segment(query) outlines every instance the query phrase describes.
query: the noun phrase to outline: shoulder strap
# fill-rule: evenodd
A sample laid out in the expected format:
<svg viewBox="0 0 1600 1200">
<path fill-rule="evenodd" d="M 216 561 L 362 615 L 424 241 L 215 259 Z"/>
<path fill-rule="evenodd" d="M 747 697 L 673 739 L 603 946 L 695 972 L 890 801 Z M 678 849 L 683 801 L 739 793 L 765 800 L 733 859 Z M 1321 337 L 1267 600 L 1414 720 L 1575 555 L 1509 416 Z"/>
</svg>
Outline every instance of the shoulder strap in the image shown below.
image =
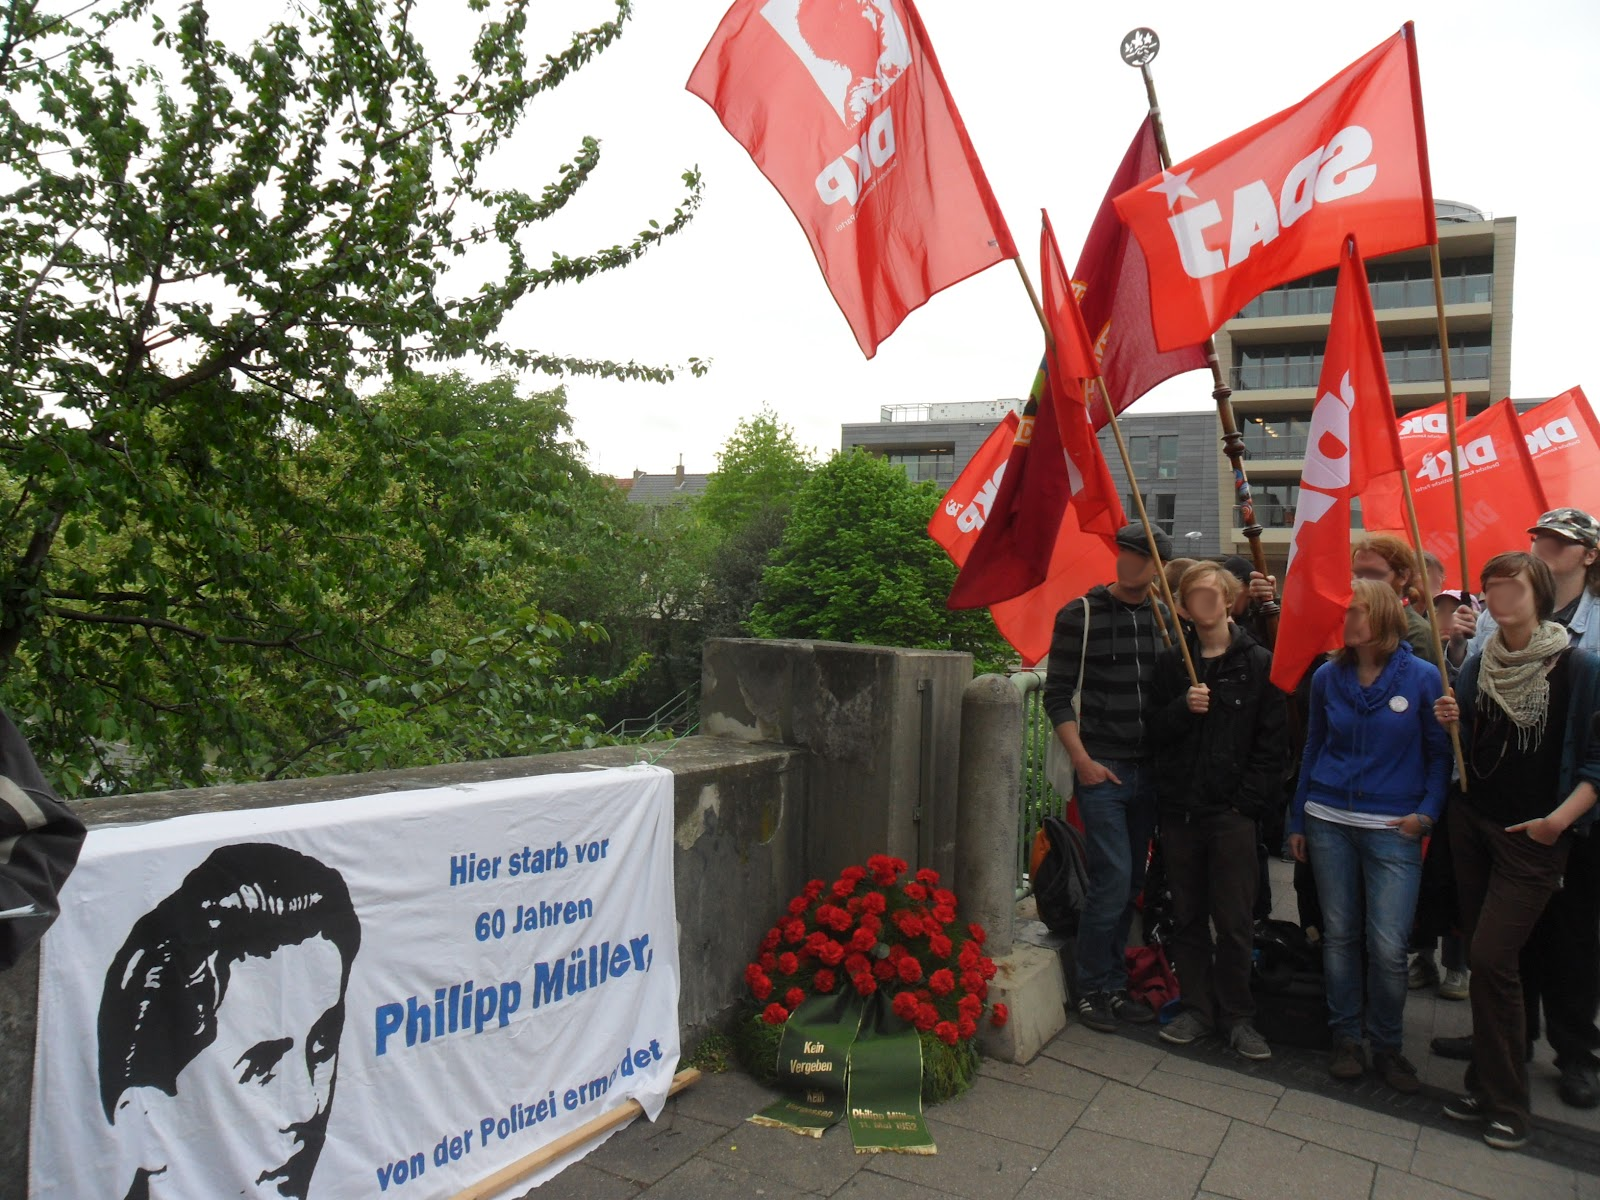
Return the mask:
<svg viewBox="0 0 1600 1200">
<path fill-rule="evenodd" d="M 1083 613 L 1083 633 L 1080 645 L 1080 660 L 1078 677 L 1072 700 L 1072 707 L 1078 718 L 1080 735 L 1082 727 L 1082 710 L 1079 702 L 1082 692 L 1090 623 L 1090 607 L 1087 593 L 1082 597 Z"/>
</svg>

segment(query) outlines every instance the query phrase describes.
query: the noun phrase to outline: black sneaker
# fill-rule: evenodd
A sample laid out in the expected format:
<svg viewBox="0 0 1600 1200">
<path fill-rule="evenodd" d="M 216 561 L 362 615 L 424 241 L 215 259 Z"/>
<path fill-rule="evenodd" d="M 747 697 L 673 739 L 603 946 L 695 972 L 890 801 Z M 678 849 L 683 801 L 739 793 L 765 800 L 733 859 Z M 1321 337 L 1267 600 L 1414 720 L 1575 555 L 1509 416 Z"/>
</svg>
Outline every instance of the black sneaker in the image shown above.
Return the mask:
<svg viewBox="0 0 1600 1200">
<path fill-rule="evenodd" d="M 1104 992 L 1093 992 L 1085 995 L 1078 1000 L 1077 1015 L 1081 1024 L 1100 1032 L 1114 1032 L 1117 1027 L 1117 1020 L 1113 1011 L 1109 994 Z"/>
<path fill-rule="evenodd" d="M 1335 1078 L 1347 1080 L 1360 1078 L 1366 1072 L 1362 1046 L 1357 1040 L 1345 1039 L 1336 1046 L 1329 1065 L 1329 1073 Z"/>
<path fill-rule="evenodd" d="M 1404 1094 L 1415 1094 L 1421 1089 L 1415 1066 L 1398 1050 L 1375 1050 L 1373 1056 L 1374 1071 L 1391 1089 Z"/>
<path fill-rule="evenodd" d="M 1430 1045 L 1431 1052 L 1438 1057 L 1461 1061 L 1471 1061 L 1473 1057 L 1473 1040 L 1470 1034 L 1456 1037 L 1436 1037 L 1431 1040 Z"/>
<path fill-rule="evenodd" d="M 1483 1141 L 1493 1148 L 1503 1150 L 1516 1150 L 1524 1146 L 1528 1140 L 1527 1131 L 1503 1118 L 1496 1118 L 1489 1121 L 1483 1132 Z"/>
<path fill-rule="evenodd" d="M 1571 1107 L 1582 1109 L 1590 1109 L 1600 1105 L 1600 1076 L 1593 1065 L 1587 1062 L 1577 1062 L 1562 1067 L 1558 1091 L 1562 1102 Z"/>
<path fill-rule="evenodd" d="M 1118 1020 L 1133 1024 L 1146 1024 L 1156 1021 L 1156 1015 L 1149 1005 L 1134 999 L 1125 988 L 1110 995 L 1109 1000 L 1111 1011 Z"/>
<path fill-rule="evenodd" d="M 1455 1097 L 1444 1104 L 1443 1111 L 1446 1116 L 1452 1119 L 1465 1122 L 1487 1121 L 1490 1114 L 1485 1102 L 1476 1095 L 1466 1094 Z"/>
</svg>

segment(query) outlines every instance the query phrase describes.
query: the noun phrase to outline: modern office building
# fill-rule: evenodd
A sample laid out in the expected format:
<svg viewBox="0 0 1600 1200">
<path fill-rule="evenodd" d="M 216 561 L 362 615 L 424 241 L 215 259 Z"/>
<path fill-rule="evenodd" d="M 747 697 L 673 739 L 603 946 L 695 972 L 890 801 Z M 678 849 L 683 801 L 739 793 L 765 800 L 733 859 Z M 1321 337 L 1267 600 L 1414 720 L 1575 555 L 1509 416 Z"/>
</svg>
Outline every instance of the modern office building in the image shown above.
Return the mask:
<svg viewBox="0 0 1600 1200">
<path fill-rule="evenodd" d="M 1217 554 L 1221 545 L 1223 517 L 1215 502 L 1219 478 L 1223 471 L 1215 413 L 1207 411 L 1195 413 L 1124 414 L 1121 423 L 1130 459 L 1152 521 L 1173 536 L 1177 554 Z M 878 422 L 842 425 L 841 449 L 863 448 L 903 466 L 913 481 L 930 480 L 948 488 L 1007 412 L 1021 408 L 1022 400 L 1006 399 L 992 401 L 884 406 Z M 1125 471 L 1110 428 L 1100 431 L 1100 443 L 1131 521 L 1136 511 Z"/>
<path fill-rule="evenodd" d="M 1215 338 L 1247 456 L 1246 464 L 1269 562 L 1281 571 L 1295 519 L 1300 475 L 1334 299 L 1336 271 L 1328 270 L 1265 292 L 1225 325 Z M 1452 390 L 1466 395 L 1471 413 L 1509 394 L 1516 218 L 1493 218 L 1465 204 L 1440 201 L 1436 203 Z M 1401 413 L 1434 404 L 1443 398 L 1443 370 L 1429 252 L 1423 248 L 1367 262 L 1369 282 L 1396 408 Z M 1247 544 L 1240 530 L 1230 471 L 1223 470 L 1217 491 L 1220 522 L 1240 554 Z"/>
</svg>

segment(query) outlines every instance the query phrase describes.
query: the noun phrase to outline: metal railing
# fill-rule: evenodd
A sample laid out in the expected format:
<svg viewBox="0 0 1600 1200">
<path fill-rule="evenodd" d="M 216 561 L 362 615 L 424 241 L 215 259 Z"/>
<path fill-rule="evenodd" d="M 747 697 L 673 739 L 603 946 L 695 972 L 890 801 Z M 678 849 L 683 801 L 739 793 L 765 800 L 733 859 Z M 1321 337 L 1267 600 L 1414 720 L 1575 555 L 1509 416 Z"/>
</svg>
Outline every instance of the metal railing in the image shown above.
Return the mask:
<svg viewBox="0 0 1600 1200">
<path fill-rule="evenodd" d="M 1319 353 L 1294 363 L 1271 362 L 1243 363 L 1230 368 L 1231 384 L 1235 391 L 1316 387 L 1322 370 L 1323 356 Z M 1428 352 L 1385 351 L 1386 372 L 1391 383 L 1443 381 L 1443 359 L 1437 350 Z M 1452 378 L 1457 381 L 1489 378 L 1491 353 L 1488 347 L 1452 348 L 1450 359 Z"/>
<path fill-rule="evenodd" d="M 1064 816 L 1066 803 L 1050 784 L 1046 772 L 1046 752 L 1050 740 L 1056 736 L 1043 707 L 1042 693 L 1045 671 L 1039 668 L 1012 674 L 1011 680 L 1021 693 L 1023 701 L 1023 738 L 1017 850 L 1016 895 L 1019 900 L 1032 892 L 1032 884 L 1029 875 L 1029 855 L 1036 835 L 1047 815 Z"/>
<path fill-rule="evenodd" d="M 1239 311 L 1239 318 L 1277 317 L 1328 314 L 1332 312 L 1335 290 L 1333 285 L 1285 288 L 1263 293 Z M 1422 279 L 1369 281 L 1369 291 L 1375 309 L 1432 308 L 1435 303 L 1432 279 Z M 1489 303 L 1492 299 L 1493 275 L 1481 273 L 1442 279 L 1443 301 L 1448 305 L 1468 303 Z"/>
<path fill-rule="evenodd" d="M 637 739 L 644 738 L 663 730 L 680 733 L 694 723 L 698 709 L 698 689 L 686 689 L 661 705 L 650 715 L 640 718 L 625 718 L 610 728 L 607 734 L 622 739 Z"/>
</svg>

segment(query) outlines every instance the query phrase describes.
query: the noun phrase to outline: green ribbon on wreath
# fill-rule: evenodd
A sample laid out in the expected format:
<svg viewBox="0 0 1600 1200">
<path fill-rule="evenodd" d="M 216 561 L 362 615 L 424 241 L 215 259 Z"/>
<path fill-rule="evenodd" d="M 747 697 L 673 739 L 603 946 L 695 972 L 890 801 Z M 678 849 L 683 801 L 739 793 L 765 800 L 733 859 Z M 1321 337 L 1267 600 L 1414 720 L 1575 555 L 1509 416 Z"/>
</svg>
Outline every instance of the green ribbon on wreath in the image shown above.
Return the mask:
<svg viewBox="0 0 1600 1200">
<path fill-rule="evenodd" d="M 853 1142 L 858 1153 L 894 1152 L 932 1154 L 937 1150 L 923 1118 L 921 1100 L 922 1064 L 920 1036 L 912 1026 L 895 1016 L 880 992 L 866 1000 L 848 986 L 838 994 L 808 997 L 790 1016 L 780 1037 L 777 1066 L 780 1086 L 789 1094 L 749 1119 L 753 1122 L 816 1137 L 848 1115 Z"/>
</svg>

